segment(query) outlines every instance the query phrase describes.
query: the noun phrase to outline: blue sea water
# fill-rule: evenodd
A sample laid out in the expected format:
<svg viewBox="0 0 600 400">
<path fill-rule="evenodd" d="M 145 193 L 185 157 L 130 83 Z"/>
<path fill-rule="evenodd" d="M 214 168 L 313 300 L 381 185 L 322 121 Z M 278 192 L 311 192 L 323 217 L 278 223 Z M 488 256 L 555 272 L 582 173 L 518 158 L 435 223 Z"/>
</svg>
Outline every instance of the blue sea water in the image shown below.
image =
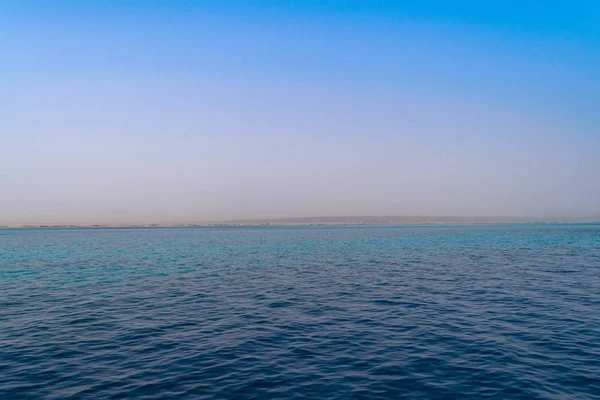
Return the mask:
<svg viewBox="0 0 600 400">
<path fill-rule="evenodd" d="M 600 225 L 477 225 L 465 226 L 193 228 L 113 229 L 0 229 L 0 399 L 197 399 L 383 399 L 412 398 L 600 399 Z"/>
</svg>

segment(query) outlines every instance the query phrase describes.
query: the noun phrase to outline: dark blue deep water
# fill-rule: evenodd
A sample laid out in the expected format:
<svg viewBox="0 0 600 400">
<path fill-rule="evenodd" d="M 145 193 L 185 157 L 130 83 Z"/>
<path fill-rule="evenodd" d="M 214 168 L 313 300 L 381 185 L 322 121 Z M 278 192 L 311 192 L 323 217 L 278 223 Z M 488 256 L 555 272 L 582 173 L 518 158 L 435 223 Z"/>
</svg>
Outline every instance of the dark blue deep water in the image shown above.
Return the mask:
<svg viewBox="0 0 600 400">
<path fill-rule="evenodd" d="M 210 399 L 374 399 L 417 398 L 600 399 L 600 225 L 483 225 L 479 226 L 322 227 L 0 230 L 0 399 L 108 399 L 117 398 L 162 399 L 187 398 Z"/>
</svg>

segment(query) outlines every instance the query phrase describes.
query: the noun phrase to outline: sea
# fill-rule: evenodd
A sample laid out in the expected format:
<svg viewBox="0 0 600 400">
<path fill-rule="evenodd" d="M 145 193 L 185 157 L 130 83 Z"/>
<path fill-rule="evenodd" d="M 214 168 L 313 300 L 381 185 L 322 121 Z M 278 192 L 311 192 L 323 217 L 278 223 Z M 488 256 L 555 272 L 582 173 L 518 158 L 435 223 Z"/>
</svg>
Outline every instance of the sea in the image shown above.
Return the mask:
<svg viewBox="0 0 600 400">
<path fill-rule="evenodd" d="M 494 225 L 120 228 L 77 229 L 0 229 L 0 399 L 548 399 L 600 399 L 600 224 L 516 224 Z"/>
</svg>

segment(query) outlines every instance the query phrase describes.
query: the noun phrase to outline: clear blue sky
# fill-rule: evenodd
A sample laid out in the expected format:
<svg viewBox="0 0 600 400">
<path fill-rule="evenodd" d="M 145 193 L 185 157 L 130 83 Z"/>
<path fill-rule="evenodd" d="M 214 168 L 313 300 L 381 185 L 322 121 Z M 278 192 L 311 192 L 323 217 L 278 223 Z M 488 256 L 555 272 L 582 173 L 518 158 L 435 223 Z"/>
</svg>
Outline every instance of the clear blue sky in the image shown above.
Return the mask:
<svg viewBox="0 0 600 400">
<path fill-rule="evenodd" d="M 12 1 L 0 2 L 0 224 L 74 222 L 171 222 L 225 218 L 324 215 L 600 215 L 600 1 L 295 1 Z"/>
</svg>

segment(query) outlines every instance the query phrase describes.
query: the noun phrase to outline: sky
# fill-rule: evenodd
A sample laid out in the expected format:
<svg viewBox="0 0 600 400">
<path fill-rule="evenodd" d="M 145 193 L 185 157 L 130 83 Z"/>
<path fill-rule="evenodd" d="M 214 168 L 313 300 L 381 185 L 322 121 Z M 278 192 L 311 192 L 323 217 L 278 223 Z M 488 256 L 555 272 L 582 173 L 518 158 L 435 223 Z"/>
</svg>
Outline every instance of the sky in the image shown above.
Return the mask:
<svg viewBox="0 0 600 400">
<path fill-rule="evenodd" d="M 182 223 L 224 219 L 364 215 L 485 216 L 600 216 L 600 1 L 374 1 L 290 0 L 140 1 L 0 0 L 0 224 L 109 223 Z"/>
</svg>

